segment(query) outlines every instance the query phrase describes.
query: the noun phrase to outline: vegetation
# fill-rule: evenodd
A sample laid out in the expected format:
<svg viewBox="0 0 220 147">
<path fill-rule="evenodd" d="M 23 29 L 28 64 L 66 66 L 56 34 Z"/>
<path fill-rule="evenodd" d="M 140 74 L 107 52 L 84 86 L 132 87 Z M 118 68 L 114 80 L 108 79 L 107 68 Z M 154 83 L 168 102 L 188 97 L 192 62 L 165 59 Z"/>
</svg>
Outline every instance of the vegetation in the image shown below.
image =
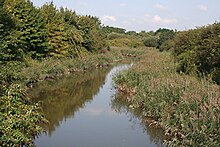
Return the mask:
<svg viewBox="0 0 220 147">
<path fill-rule="evenodd" d="M 63 8 L 57 9 L 52 2 L 44 4 L 41 8 L 34 6 L 32 2 L 28 0 L 0 0 L 0 78 L 0 103 L 1 107 L 0 112 L 0 119 L 2 124 L 0 128 L 0 146 L 20 146 L 24 145 L 29 146 L 34 146 L 34 137 L 43 131 L 43 127 L 47 122 L 42 114 L 41 109 L 37 104 L 32 104 L 29 100 L 23 86 L 24 85 L 30 86 L 32 82 L 34 82 L 48 78 L 52 78 L 56 76 L 80 69 L 81 70 L 106 64 L 106 65 L 117 58 L 120 58 L 120 54 L 110 59 L 107 56 L 111 54 L 100 54 L 100 56 L 91 55 L 89 58 L 85 58 L 90 54 L 102 52 L 107 49 L 105 38 L 100 21 L 98 18 L 91 16 L 84 16 L 78 15 L 73 11 Z"/>
<path fill-rule="evenodd" d="M 114 33 L 125 34 L 126 30 L 122 28 L 108 26 L 104 26 L 102 29 L 105 34 L 107 35 L 114 32 Z"/>
<path fill-rule="evenodd" d="M 115 82 L 118 87 L 118 90 L 125 94 L 129 94 L 127 100 L 132 108 L 140 108 L 144 117 L 152 117 L 156 122 L 152 121 L 152 124 L 159 124 L 166 132 L 166 134 L 170 136 L 170 140 L 167 140 L 167 145 L 172 146 L 219 146 L 220 144 L 219 124 L 220 116 L 219 118 L 220 107 L 218 99 L 220 95 L 219 90 L 219 86 L 215 85 L 204 79 L 198 79 L 195 77 L 176 73 L 174 62 L 169 53 L 161 53 L 154 50 L 147 50 L 146 53 L 140 61 L 129 70 L 115 78 Z"/>
<path fill-rule="evenodd" d="M 0 131 L 0 145 L 3 146 L 21 146 L 19 145 L 33 146 L 34 144 L 33 139 L 34 141 L 34 136 L 36 136 L 43 131 L 42 125 L 47 123 L 47 121 L 41 113 L 41 110 L 38 104 L 30 104 L 30 102 L 27 98 L 25 93 L 24 92 L 19 86 L 20 85 L 10 85 L 10 87 L 5 87 L 1 90 L 0 109 L 0 118 L 1 122 Z"/>
<path fill-rule="evenodd" d="M 146 46 L 147 47 L 155 47 L 159 49 L 160 51 L 169 50 L 166 44 L 169 44 L 169 41 L 173 39 L 175 35 L 176 34 L 174 30 L 171 30 L 163 28 L 164 29 L 161 28 L 154 32 L 152 31 L 148 32 L 142 31 L 138 33 L 134 31 L 131 31 L 125 32 L 125 30 L 118 28 L 111 27 L 107 26 L 108 27 L 104 27 L 104 30 L 108 40 L 110 46 L 123 47 L 129 47 L 134 48 Z"/>
<path fill-rule="evenodd" d="M 150 116 L 164 128 L 171 139 L 167 141 L 168 145 L 199 146 L 220 146 L 220 141 L 219 118 L 218 114 L 220 110 L 218 99 L 220 95 L 218 86 L 212 83 L 209 79 L 213 80 L 220 85 L 220 23 L 217 23 L 191 30 L 177 32 L 177 31 L 161 28 L 154 32 L 152 31 L 148 32 L 142 31 L 138 33 L 134 31 L 127 31 L 121 28 L 106 26 L 102 26 L 100 20 L 96 17 L 79 15 L 74 11 L 62 7 L 58 9 L 52 2 L 47 3 L 38 9 L 30 0 L 0 0 L 0 98 L 0 119 L 2 123 L 0 130 L 0 146 L 12 146 L 33 145 L 34 136 L 39 134 L 43 130 L 42 125 L 47 123 L 38 104 L 32 104 L 29 100 L 22 86 L 26 85 L 31 87 L 32 83 L 42 80 L 70 73 L 76 71 L 82 71 L 107 66 L 116 61 L 120 61 L 124 57 L 136 57 L 143 54 L 142 60 L 129 71 L 117 77 L 115 80 L 122 92 L 130 94 L 127 100 L 133 108 L 140 108 L 143 112 L 143 116 Z M 161 53 L 151 48 L 156 48 L 160 51 L 170 51 L 172 54 L 166 52 Z"/>
<path fill-rule="evenodd" d="M 98 51 L 106 47 L 107 47 L 104 40 L 104 36 L 102 32 L 100 20 L 98 18 L 90 16 L 81 16 L 70 10 L 62 8 L 57 9 L 53 3 L 47 3 L 40 8 L 35 7 L 31 1 L 27 0 L 1 0 L 1 10 L 0 19 L 1 32 L 5 32 L 1 36 L 0 60 L 3 61 L 20 60 L 24 60 L 27 56 L 36 59 L 40 59 L 48 57 L 71 57 L 73 58 L 82 56 L 88 52 Z"/>
<path fill-rule="evenodd" d="M 208 27 L 202 27 L 194 30 L 190 30 L 186 32 L 182 32 L 177 35 L 174 39 L 175 46 L 173 52 L 175 56 L 176 60 L 179 63 L 177 71 L 182 71 L 186 73 L 191 73 L 193 72 L 199 74 L 210 75 L 214 81 L 215 80 L 219 85 L 220 81 L 220 77 L 219 79 L 220 73 L 220 44 L 219 40 L 220 28 L 220 23 L 215 23 L 215 24 L 207 26 Z"/>
<path fill-rule="evenodd" d="M 161 47 L 163 44 L 172 39 L 175 37 L 175 32 L 172 30 L 167 29 L 163 28 L 162 30 L 161 28 L 159 29 L 154 33 L 159 36 L 159 39 L 156 47 L 159 49 L 161 50 L 159 51 L 163 51 Z"/>
<path fill-rule="evenodd" d="M 220 31 L 220 23 L 214 23 L 214 24 L 206 26 L 191 30 L 178 32 L 176 35 L 163 43 L 161 45 L 159 48 L 160 51 L 168 50 L 172 52 L 175 58 L 175 60 L 178 64 L 177 69 L 177 71 L 182 72 L 189 74 L 196 74 L 200 77 L 211 77 L 218 85 L 220 82 L 220 47 L 219 37 Z"/>
</svg>

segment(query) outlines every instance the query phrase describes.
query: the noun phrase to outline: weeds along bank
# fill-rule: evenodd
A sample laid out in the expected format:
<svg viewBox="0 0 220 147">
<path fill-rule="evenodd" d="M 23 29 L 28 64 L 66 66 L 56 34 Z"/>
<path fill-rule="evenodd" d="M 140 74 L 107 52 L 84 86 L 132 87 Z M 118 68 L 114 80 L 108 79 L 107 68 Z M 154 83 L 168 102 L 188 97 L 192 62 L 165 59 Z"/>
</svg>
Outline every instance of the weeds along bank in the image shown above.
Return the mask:
<svg viewBox="0 0 220 147">
<path fill-rule="evenodd" d="M 129 70 L 120 75 L 115 78 L 115 82 L 120 92 L 128 94 L 127 100 L 130 104 L 130 107 L 142 109 L 143 113 L 143 117 L 151 117 L 163 128 L 170 139 L 166 141 L 168 146 L 220 146 L 220 104 L 219 100 L 220 94 L 220 87 L 205 79 L 199 79 L 193 76 L 176 73 L 176 68 L 172 58 L 171 58 L 170 54 L 165 52 L 161 53 L 155 50 L 148 50 L 141 60 Z"/>
<path fill-rule="evenodd" d="M 21 89 L 19 85 L 15 84 L 13 84 L 9 86 L 5 86 L 1 89 L 0 102 L 0 123 L 1 121 L 0 130 L 0 146 L 24 146 L 34 146 L 34 137 L 38 135 L 43 131 L 44 131 L 43 126 L 47 124 L 48 123 L 47 121 L 42 114 L 40 106 L 37 104 L 31 104 L 26 94 L 23 89 Z"/>
<path fill-rule="evenodd" d="M 1 66 L 1 73 L 2 85 L 7 85 L 11 83 L 15 83 L 24 85 L 29 86 L 33 83 L 42 80 L 53 78 L 74 72 L 92 70 L 103 67 L 112 65 L 116 63 L 132 60 L 138 60 L 138 57 L 143 54 L 146 49 L 144 48 L 140 48 L 136 49 L 123 47 L 125 48 L 112 47 L 109 51 L 104 51 L 106 52 L 100 53 L 88 54 L 87 56 L 80 58 L 73 59 L 71 58 L 50 58 L 43 60 L 33 60 L 29 58 L 23 62 L 17 61 L 6 62 L 8 63 Z"/>
<path fill-rule="evenodd" d="M 0 76 L 1 80 L 0 89 L 0 107 L 0 118 L 1 122 L 0 131 L 0 146 L 18 146 L 24 144 L 30 146 L 34 146 L 34 136 L 38 135 L 45 129 L 42 127 L 48 123 L 41 111 L 41 107 L 37 104 L 32 104 L 28 96 L 25 92 L 25 86 L 31 86 L 35 82 L 49 78 L 53 78 L 74 72 L 82 72 L 86 70 L 94 70 L 106 66 L 110 66 L 117 63 L 126 61 L 126 62 L 138 60 L 140 55 L 142 55 L 146 50 L 145 48 L 141 49 L 121 48 L 111 48 L 110 51 L 106 51 L 102 53 L 91 54 L 82 58 L 75 59 L 69 58 L 52 58 L 45 60 L 35 60 L 27 59 L 23 62 L 19 61 L 12 61 L 5 64 L 1 66 Z"/>
</svg>

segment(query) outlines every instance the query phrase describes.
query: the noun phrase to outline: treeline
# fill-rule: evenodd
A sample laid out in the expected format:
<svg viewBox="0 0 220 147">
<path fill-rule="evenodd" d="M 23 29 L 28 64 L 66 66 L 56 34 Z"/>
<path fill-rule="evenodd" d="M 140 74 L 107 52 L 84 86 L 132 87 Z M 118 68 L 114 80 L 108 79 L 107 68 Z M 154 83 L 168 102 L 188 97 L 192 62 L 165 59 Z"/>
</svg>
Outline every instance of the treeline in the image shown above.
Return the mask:
<svg viewBox="0 0 220 147">
<path fill-rule="evenodd" d="M 216 83 L 220 84 L 220 29 L 220 23 L 214 23 L 214 24 L 186 31 L 182 31 L 177 33 L 173 39 L 170 39 L 164 42 L 159 49 L 162 51 L 164 50 L 168 50 L 172 51 L 173 54 L 177 63 L 178 63 L 177 71 L 182 72 L 184 72 L 188 74 L 195 73 L 201 77 L 206 76 L 211 77 Z"/>
<path fill-rule="evenodd" d="M 26 0 L 0 0 L 0 61 L 23 60 L 26 56 L 36 59 L 48 57 L 77 57 L 82 56 L 88 52 L 92 52 L 100 50 L 106 46 L 106 44 L 104 40 L 104 36 L 101 30 L 101 23 L 98 17 L 77 15 L 76 12 L 62 7 L 58 9 L 52 2 L 44 4 L 43 6 L 39 8 L 33 5 L 32 1 Z"/>
<path fill-rule="evenodd" d="M 160 46 L 168 40 L 173 39 L 177 31 L 164 28 L 160 28 L 154 32 L 155 31 L 150 31 L 148 32 L 144 31 L 138 32 L 140 33 L 133 31 L 126 31 L 125 29 L 121 28 L 106 26 L 104 27 L 103 28 L 103 32 L 104 32 L 106 36 L 110 46 L 125 47 L 130 47 L 134 48 L 139 47 L 155 47 L 159 49 L 164 48 Z"/>
</svg>

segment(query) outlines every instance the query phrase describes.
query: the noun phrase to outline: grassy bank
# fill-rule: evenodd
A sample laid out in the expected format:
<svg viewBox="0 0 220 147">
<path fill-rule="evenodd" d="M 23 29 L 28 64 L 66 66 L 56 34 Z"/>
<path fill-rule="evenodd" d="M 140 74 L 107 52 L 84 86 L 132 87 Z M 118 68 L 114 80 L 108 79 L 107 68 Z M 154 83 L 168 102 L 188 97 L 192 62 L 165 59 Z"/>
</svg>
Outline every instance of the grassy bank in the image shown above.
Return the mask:
<svg viewBox="0 0 220 147">
<path fill-rule="evenodd" d="M 16 61 L 11 61 L 6 64 L 1 64 L 0 79 L 0 107 L 1 105 L 0 114 L 0 119 L 2 124 L 0 127 L 0 146 L 18 146 L 22 145 L 33 146 L 34 144 L 34 136 L 38 135 L 44 130 L 42 126 L 48 122 L 43 115 L 41 111 L 41 107 L 37 104 L 32 104 L 25 91 L 26 86 L 31 87 L 33 83 L 50 78 L 53 78 L 67 74 L 75 72 L 82 72 L 88 70 L 94 70 L 102 67 L 109 66 L 121 62 L 134 61 L 139 59 L 139 56 L 147 49 L 118 48 L 114 47 L 109 50 L 103 53 L 95 54 L 91 54 L 83 58 L 76 59 L 66 58 L 52 58 L 45 60 L 38 60 L 26 59 L 22 62 Z"/>
<path fill-rule="evenodd" d="M 140 49 L 122 48 L 112 47 L 110 50 L 103 53 L 95 54 L 91 54 L 85 57 L 76 59 L 68 58 L 51 58 L 43 60 L 37 60 L 27 59 L 23 62 L 8 62 L 6 65 L 2 66 L 2 70 L 0 75 L 2 80 L 3 81 L 7 83 L 1 83 L 4 84 L 8 84 L 13 83 L 22 84 L 27 86 L 31 86 L 35 82 L 47 79 L 55 78 L 55 77 L 80 71 L 92 70 L 106 66 L 109 66 L 122 61 L 129 60 L 134 60 L 138 59 L 138 56 L 142 54 L 144 52 L 144 48 L 142 49 L 138 48 Z"/>
<path fill-rule="evenodd" d="M 170 140 L 166 140 L 167 146 L 220 146 L 220 105 L 219 101 L 220 93 L 220 87 L 211 83 L 208 79 L 199 79 L 193 76 L 176 73 L 174 62 L 169 53 L 161 53 L 155 50 L 148 50 L 146 54 L 142 58 L 142 59 L 129 70 L 115 78 L 115 82 L 120 92 L 128 94 L 127 100 L 132 108 L 141 108 L 144 117 L 151 117 L 154 121 L 151 123 L 159 125 L 166 131 L 166 135 L 170 136 Z"/>
</svg>

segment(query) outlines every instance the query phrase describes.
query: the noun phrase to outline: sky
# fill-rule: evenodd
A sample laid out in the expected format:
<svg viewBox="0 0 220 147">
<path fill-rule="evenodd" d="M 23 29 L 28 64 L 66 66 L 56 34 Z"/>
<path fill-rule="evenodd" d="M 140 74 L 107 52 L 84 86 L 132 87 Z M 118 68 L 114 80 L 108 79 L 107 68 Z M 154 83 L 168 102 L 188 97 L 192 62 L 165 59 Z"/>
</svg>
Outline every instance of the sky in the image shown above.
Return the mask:
<svg viewBox="0 0 220 147">
<path fill-rule="evenodd" d="M 112 26 L 124 28 L 128 31 L 135 31 L 139 32 L 144 30 L 145 31 L 154 31 L 160 28 L 165 28 L 181 30 L 186 30 L 191 29 L 202 26 L 215 23 L 216 22 L 220 22 L 220 0 L 53 0 L 53 4 L 54 3 L 58 8 L 62 6 L 74 10 L 81 15 L 88 15 L 97 16 L 101 20 L 102 24 Z M 31 0 L 34 4 L 34 5 L 39 7 L 47 2 L 51 2 L 52 0 Z"/>
</svg>

